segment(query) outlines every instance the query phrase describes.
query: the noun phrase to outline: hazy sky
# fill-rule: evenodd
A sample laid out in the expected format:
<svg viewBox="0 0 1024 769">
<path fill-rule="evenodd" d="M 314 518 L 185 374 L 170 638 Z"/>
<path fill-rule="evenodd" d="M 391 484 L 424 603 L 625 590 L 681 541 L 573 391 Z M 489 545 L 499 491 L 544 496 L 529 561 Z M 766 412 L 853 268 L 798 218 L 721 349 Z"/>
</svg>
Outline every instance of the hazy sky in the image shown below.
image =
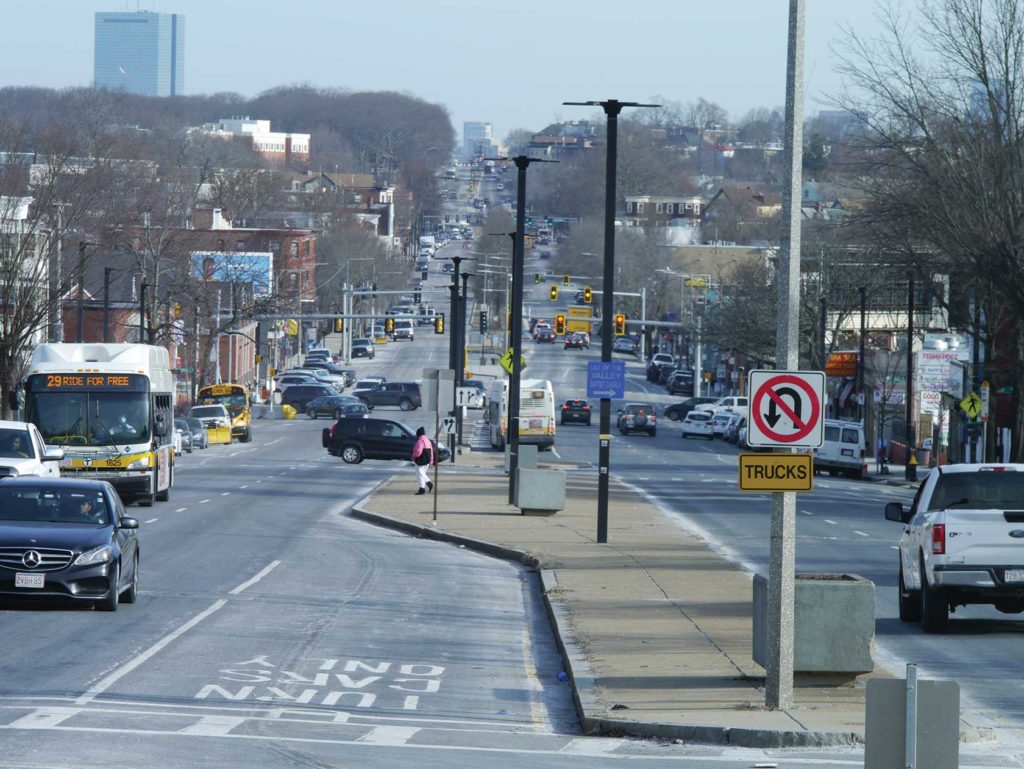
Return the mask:
<svg viewBox="0 0 1024 769">
<path fill-rule="evenodd" d="M 249 96 L 276 85 L 304 82 L 353 90 L 399 90 L 447 106 L 460 139 L 463 120 L 490 121 L 500 139 L 512 128 L 539 129 L 553 120 L 588 117 L 588 109 L 561 106 L 561 101 L 613 98 L 644 101 L 656 94 L 684 103 L 702 96 L 720 104 L 736 116 L 755 106 L 777 106 L 783 104 L 788 0 L 730 0 L 723 2 L 652 0 L 636 3 L 606 0 L 518 0 L 498 3 L 491 0 L 165 0 L 159 5 L 139 0 L 138 7 L 186 15 L 185 89 L 188 94 L 233 91 Z M 94 11 L 136 10 L 136 0 L 3 0 L 4 45 L 0 46 L 0 85 L 63 87 L 88 85 L 92 79 Z M 826 107 L 820 97 L 839 85 L 830 48 L 846 24 L 869 36 L 877 31 L 875 0 L 808 0 L 805 62 L 809 112 Z"/>
</svg>

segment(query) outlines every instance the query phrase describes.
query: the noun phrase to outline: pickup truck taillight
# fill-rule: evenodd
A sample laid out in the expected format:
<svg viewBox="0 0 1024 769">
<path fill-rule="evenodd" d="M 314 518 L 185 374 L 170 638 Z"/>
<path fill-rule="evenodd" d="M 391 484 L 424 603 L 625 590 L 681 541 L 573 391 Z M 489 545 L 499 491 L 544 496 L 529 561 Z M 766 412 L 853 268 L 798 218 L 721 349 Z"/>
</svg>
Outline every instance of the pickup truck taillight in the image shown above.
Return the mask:
<svg viewBox="0 0 1024 769">
<path fill-rule="evenodd" d="M 932 554 L 937 555 L 945 555 L 945 524 L 934 524 L 932 528 Z"/>
</svg>

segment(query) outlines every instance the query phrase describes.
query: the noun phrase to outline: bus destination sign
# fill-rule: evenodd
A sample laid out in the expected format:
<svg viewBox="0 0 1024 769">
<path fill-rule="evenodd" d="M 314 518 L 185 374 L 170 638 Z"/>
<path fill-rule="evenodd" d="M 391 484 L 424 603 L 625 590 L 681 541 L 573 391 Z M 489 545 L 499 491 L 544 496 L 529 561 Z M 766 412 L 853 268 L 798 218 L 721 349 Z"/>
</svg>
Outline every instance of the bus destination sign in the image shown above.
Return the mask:
<svg viewBox="0 0 1024 769">
<path fill-rule="evenodd" d="M 30 379 L 30 389 L 39 390 L 101 390 L 144 391 L 146 384 L 146 377 L 132 374 L 72 373 L 58 373 L 56 374 L 35 374 Z"/>
</svg>

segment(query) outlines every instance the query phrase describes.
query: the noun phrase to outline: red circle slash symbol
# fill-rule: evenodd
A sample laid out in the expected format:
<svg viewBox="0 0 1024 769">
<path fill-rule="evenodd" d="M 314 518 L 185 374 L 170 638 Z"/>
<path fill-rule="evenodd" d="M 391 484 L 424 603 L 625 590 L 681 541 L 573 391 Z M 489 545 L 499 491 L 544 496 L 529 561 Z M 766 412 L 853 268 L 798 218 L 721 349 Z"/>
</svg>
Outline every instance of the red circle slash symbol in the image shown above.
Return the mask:
<svg viewBox="0 0 1024 769">
<path fill-rule="evenodd" d="M 817 394 L 808 383 L 798 377 L 787 375 L 780 375 L 769 379 L 762 384 L 755 394 L 752 404 L 753 418 L 758 429 L 769 439 L 782 443 L 794 443 L 808 436 L 817 425 L 821 406 Z M 774 429 L 783 414 L 790 419 L 795 429 L 792 433 L 782 433 Z M 767 413 L 762 412 L 761 403 L 767 397 Z M 804 410 L 805 401 L 810 412 L 805 419 Z M 786 395 L 792 402 L 787 402 Z"/>
</svg>

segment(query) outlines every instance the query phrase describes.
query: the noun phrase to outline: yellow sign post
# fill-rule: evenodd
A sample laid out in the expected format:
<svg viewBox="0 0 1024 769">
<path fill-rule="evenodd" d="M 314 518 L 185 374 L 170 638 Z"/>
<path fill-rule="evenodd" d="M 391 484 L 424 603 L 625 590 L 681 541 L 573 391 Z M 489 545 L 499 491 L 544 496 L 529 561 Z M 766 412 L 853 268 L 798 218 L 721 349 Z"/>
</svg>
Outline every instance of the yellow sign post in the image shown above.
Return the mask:
<svg viewBox="0 0 1024 769">
<path fill-rule="evenodd" d="M 813 491 L 813 457 L 809 454 L 739 454 L 739 487 L 741 491 L 760 492 Z"/>
<path fill-rule="evenodd" d="M 499 361 L 502 368 L 510 375 L 512 374 L 513 360 L 513 349 L 509 348 L 502 356 Z M 526 366 L 525 357 L 520 357 L 520 371 L 525 370 Z"/>
</svg>

